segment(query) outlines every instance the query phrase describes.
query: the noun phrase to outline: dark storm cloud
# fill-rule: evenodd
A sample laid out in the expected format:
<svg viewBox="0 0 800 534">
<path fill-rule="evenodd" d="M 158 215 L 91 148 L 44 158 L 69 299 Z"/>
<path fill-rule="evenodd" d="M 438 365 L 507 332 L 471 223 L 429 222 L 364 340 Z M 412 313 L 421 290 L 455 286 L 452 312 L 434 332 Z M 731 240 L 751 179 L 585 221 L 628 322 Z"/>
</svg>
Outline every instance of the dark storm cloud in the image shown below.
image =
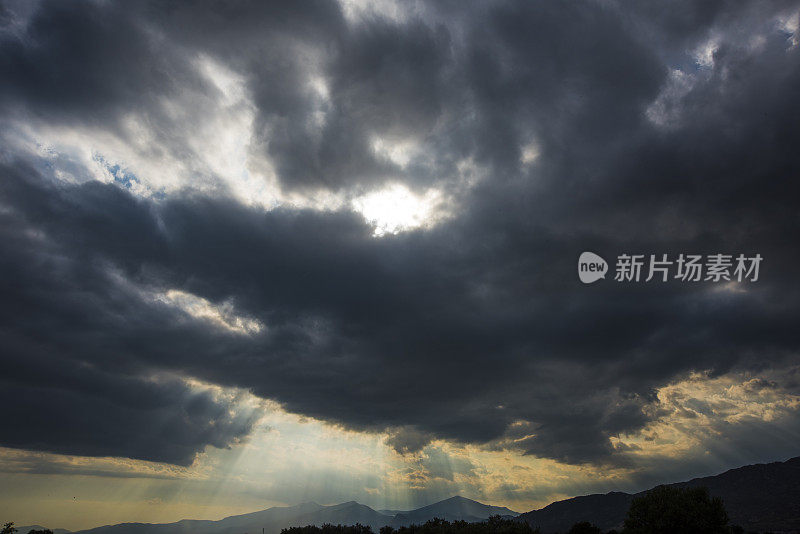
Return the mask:
<svg viewBox="0 0 800 534">
<path fill-rule="evenodd" d="M 152 101 L 188 88 L 210 94 L 187 64 L 199 53 L 216 58 L 243 76 L 257 111 L 252 152 L 270 156 L 285 191 L 353 191 L 389 180 L 453 188 L 455 163 L 469 157 L 489 175 L 471 189 L 452 189 L 459 206 L 453 218 L 433 228 L 376 239 L 360 216 L 354 212 L 251 208 L 225 198 L 179 193 L 160 200 L 140 199 L 116 184 L 58 182 L 48 167 L 8 148 L 2 151 L 2 312 L 4 417 L 0 445 L 71 453 L 117 455 L 185 463 L 205 445 L 224 446 L 247 433 L 253 422 L 247 415 L 231 415 L 223 400 L 150 377 L 165 373 L 249 389 L 294 411 L 359 429 L 391 431 L 390 443 L 402 452 L 421 448 L 433 438 L 517 447 L 527 453 L 572 462 L 621 462 L 609 438 L 640 429 L 661 414 L 654 390 L 688 372 L 781 366 L 796 360 L 798 298 L 793 269 L 800 258 L 791 237 L 797 225 L 800 63 L 797 48 L 773 20 L 798 4 L 711 5 L 685 4 L 626 9 L 607 3 L 562 4 L 500 3 L 452 13 L 444 3 L 428 6 L 425 18 L 347 20 L 334 3 L 309 4 L 307 9 L 216 5 L 187 10 L 154 4 L 42 4 L 21 30 L 2 34 L 3 107 L 9 116 L 47 116 L 64 125 L 90 120 L 114 130 L 121 111 L 135 109 L 162 123 Z M 575 259 L 585 249 L 611 258 L 620 253 L 760 253 L 766 258 L 761 280 L 743 293 L 726 292 L 711 284 L 580 284 L 575 275 Z M 187 291 L 262 322 L 262 331 L 245 336 L 210 327 L 147 295 L 173 289 Z M 371 150 L 375 135 L 390 139 L 417 138 L 425 153 L 403 169 Z M 699 66 L 689 54 L 713 36 L 718 40 L 712 66 Z M 541 155 L 531 166 L 521 164 L 522 147 L 533 140 Z M 327 97 L 308 89 L 313 74 L 328 81 Z M 163 150 L 180 149 L 172 129 Z M 676 90 L 676 69 L 683 69 L 687 81 Z M 89 46 L 97 40 L 109 41 L 108 49 Z"/>
<path fill-rule="evenodd" d="M 153 34 L 148 34 L 136 12 L 124 9 L 121 4 L 82 3 L 80 9 L 58 1 L 43 4 L 25 19 L 12 15 L 5 17 L 0 54 L 0 73 L 5 81 L 1 89 L 6 113 L 13 113 L 15 108 L 24 107 L 50 120 L 100 122 L 110 126 L 124 112 L 144 106 L 155 106 L 154 100 L 157 96 L 180 91 L 182 85 L 200 83 L 200 77 L 181 63 L 179 50 L 164 47 Z M 4 11 L 15 14 L 22 11 L 22 6 L 9 4 Z"/>
<path fill-rule="evenodd" d="M 223 447 L 249 434 L 258 414 L 229 411 L 236 406 L 205 391 L 190 387 L 181 380 L 151 373 L 125 354 L 143 349 L 134 337 L 117 338 L 114 348 L 101 340 L 104 336 L 114 337 L 131 327 L 141 333 L 142 310 L 131 309 L 131 294 L 116 285 L 109 272 L 79 252 L 74 255 L 47 239 L 32 243 L 27 240 L 41 210 L 35 190 L 25 186 L 12 192 L 19 178 L 10 172 L 3 172 L 3 198 L 17 194 L 27 198 L 13 204 L 25 212 L 28 222 L 4 213 L 3 217 L 1 274 L 4 279 L 2 321 L 4 327 L 1 334 L 4 358 L 0 361 L 4 385 L 0 394 L 3 407 L 0 423 L 4 428 L 3 445 L 83 455 L 123 456 L 188 465 L 207 444 Z M 90 195 L 81 197 L 87 211 L 76 209 L 71 232 L 81 233 L 77 246 L 89 250 L 99 244 L 83 240 L 92 233 L 78 229 L 83 225 L 93 226 L 103 215 L 103 210 Z M 127 221 L 111 232 L 120 231 L 137 222 L 134 205 L 125 205 L 123 192 L 121 204 L 109 204 Z M 142 257 L 147 252 L 128 236 L 116 252 Z M 146 320 L 156 322 L 170 319 L 150 311 Z M 50 212 L 54 222 L 70 215 Z"/>
</svg>

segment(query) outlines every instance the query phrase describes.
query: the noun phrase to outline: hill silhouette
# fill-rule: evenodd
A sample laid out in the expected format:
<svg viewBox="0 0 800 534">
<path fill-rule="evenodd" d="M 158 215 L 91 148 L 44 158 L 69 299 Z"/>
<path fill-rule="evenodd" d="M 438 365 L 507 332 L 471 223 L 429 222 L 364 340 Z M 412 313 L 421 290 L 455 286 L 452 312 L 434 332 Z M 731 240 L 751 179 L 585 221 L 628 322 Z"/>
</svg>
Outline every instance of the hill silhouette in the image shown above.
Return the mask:
<svg viewBox="0 0 800 534">
<path fill-rule="evenodd" d="M 498 515 L 505 517 L 515 517 L 520 514 L 505 507 L 501 507 L 486 505 L 476 501 L 459 496 L 454 497 L 414 510 L 406 512 L 397 512 L 391 525 L 399 526 L 424 523 L 433 518 L 443 519 L 449 521 L 463 520 L 470 522 L 482 521 L 491 516 Z"/>
<path fill-rule="evenodd" d="M 514 517 L 519 514 L 504 507 L 491 506 L 462 497 L 456 496 L 418 509 L 406 511 L 377 511 L 368 506 L 352 501 L 330 506 L 324 506 L 313 502 L 287 507 L 275 507 L 256 512 L 228 517 L 218 521 L 202 520 L 185 520 L 165 524 L 131 523 L 103 526 L 77 532 L 74 534 L 228 534 L 259 533 L 264 529 L 265 534 L 277 534 L 284 528 L 299 526 L 332 524 L 337 525 L 367 525 L 375 532 L 388 525 L 396 528 L 416 523 L 423 523 L 436 517 L 453 521 L 460 520 L 471 522 L 482 521 L 494 515 Z"/>
<path fill-rule="evenodd" d="M 711 495 L 722 498 L 732 524 L 741 526 L 747 531 L 768 532 L 787 532 L 800 531 L 800 456 L 783 462 L 750 465 L 730 470 L 718 475 L 694 479 L 669 485 L 679 487 L 706 487 Z M 618 492 L 612 492 L 605 494 L 587 495 L 555 502 L 541 509 L 522 514 L 518 517 L 535 527 L 540 527 L 543 533 L 566 532 L 575 522 L 588 521 L 605 530 L 621 528 L 632 499 L 647 492 L 632 494 Z"/>
</svg>

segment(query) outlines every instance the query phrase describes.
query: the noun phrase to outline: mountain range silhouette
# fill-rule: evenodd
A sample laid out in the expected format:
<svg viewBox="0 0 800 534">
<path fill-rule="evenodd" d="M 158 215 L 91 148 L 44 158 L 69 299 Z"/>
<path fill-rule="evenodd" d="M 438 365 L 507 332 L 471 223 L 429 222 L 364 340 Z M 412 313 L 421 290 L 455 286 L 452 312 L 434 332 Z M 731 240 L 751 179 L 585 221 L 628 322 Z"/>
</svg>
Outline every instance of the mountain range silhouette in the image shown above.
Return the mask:
<svg viewBox="0 0 800 534">
<path fill-rule="evenodd" d="M 251 513 L 227 517 L 221 520 L 184 520 L 166 524 L 126 523 L 103 526 L 73 533 L 63 529 L 54 529 L 54 534 L 246 534 L 279 534 L 281 529 L 294 526 L 333 524 L 352 525 L 357 523 L 370 526 L 376 532 L 384 525 L 397 527 L 423 523 L 434 518 L 474 522 L 486 520 L 491 516 L 515 517 L 541 529 L 543 534 L 566 531 L 577 522 L 588 521 L 605 530 L 621 527 L 632 499 L 645 492 L 634 494 L 611 492 L 576 497 L 555 502 L 540 509 L 520 514 L 505 507 L 491 506 L 460 496 L 456 496 L 413 510 L 377 510 L 354 501 L 326 506 L 311 502 L 285 507 L 275 507 Z M 730 470 L 718 475 L 694 479 L 669 485 L 684 487 L 707 487 L 712 495 L 723 498 L 732 525 L 740 525 L 747 531 L 800 532 L 800 456 L 783 462 L 750 465 Z M 21 534 L 43 526 L 18 527 Z"/>
</svg>

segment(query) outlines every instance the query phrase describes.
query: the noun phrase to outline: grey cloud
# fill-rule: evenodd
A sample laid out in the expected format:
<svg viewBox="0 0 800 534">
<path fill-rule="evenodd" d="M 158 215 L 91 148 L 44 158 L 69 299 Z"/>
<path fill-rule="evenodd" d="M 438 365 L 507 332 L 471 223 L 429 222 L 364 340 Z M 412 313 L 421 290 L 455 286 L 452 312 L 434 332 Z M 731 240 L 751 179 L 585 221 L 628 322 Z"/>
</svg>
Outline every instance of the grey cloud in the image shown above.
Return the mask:
<svg viewBox="0 0 800 534">
<path fill-rule="evenodd" d="M 164 47 L 145 27 L 135 9 L 127 10 L 122 5 L 87 2 L 72 6 L 57 2 L 42 2 L 27 21 L 23 33 L 3 33 L 0 51 L 0 71 L 5 81 L 2 92 L 6 113 L 14 113 L 16 107 L 24 107 L 32 113 L 54 121 L 82 121 L 113 126 L 116 119 L 126 111 L 155 105 L 156 96 L 179 92 L 183 84 L 197 84 L 201 79 L 180 61 L 179 51 Z"/>
<path fill-rule="evenodd" d="M 429 444 L 434 437 L 432 434 L 420 431 L 412 427 L 406 427 L 395 430 L 387 439 L 385 442 L 398 452 L 402 454 L 413 453 L 419 452 Z"/>
</svg>

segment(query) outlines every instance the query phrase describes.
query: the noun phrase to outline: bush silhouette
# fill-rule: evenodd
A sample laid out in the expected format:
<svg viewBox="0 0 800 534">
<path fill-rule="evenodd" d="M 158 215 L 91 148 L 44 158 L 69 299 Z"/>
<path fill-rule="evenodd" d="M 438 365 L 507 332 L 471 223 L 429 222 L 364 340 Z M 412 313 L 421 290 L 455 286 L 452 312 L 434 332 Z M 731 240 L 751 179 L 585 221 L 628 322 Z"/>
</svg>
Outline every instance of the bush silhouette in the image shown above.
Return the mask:
<svg viewBox="0 0 800 534">
<path fill-rule="evenodd" d="M 380 534 L 539 534 L 539 530 L 531 527 L 528 523 L 513 519 L 506 519 L 499 516 L 493 516 L 482 522 L 469 522 L 460 520 L 451 522 L 438 518 L 432 519 L 421 525 L 402 526 L 396 529 L 390 526 L 380 528 Z M 373 534 L 369 526 L 358 525 L 354 526 L 332 525 L 323 525 L 322 527 L 312 526 L 287 528 L 282 530 L 280 534 Z"/>
<path fill-rule="evenodd" d="M 632 501 L 624 525 L 624 534 L 670 534 L 679 532 L 685 534 L 719 534 L 728 533 L 728 517 L 721 499 L 717 497 L 711 498 L 706 488 L 686 488 L 659 486 Z"/>
<path fill-rule="evenodd" d="M 312 525 L 301 527 L 295 527 L 285 528 L 281 530 L 281 534 L 373 534 L 371 527 L 362 525 L 357 523 L 356 525 L 340 525 L 324 524 L 320 527 Z"/>
<path fill-rule="evenodd" d="M 577 522 L 579 523 L 574 524 L 568 532 L 568 534 L 603 534 L 600 528 L 587 521 Z"/>
</svg>

